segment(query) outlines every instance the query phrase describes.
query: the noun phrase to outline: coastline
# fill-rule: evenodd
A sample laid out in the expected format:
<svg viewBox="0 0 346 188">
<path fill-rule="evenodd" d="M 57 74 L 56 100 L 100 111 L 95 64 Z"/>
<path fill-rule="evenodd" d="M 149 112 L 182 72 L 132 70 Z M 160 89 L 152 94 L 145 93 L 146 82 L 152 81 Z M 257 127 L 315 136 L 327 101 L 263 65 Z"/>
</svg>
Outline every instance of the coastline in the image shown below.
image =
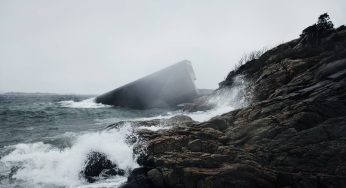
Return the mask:
<svg viewBox="0 0 346 188">
<path fill-rule="evenodd" d="M 142 141 L 135 147 L 137 152 L 143 151 L 138 160 L 141 167 L 133 170 L 122 188 L 133 187 L 264 187 L 344 187 L 346 183 L 346 171 L 344 159 L 346 155 L 345 139 L 346 131 L 346 95 L 346 31 L 345 27 L 341 27 L 322 37 L 318 45 L 304 42 L 304 37 L 282 44 L 266 52 L 257 59 L 253 59 L 230 73 L 225 81 L 221 83 L 221 88 L 227 88 L 232 89 L 236 76 L 243 75 L 250 84 L 248 88 L 253 95 L 253 99 L 249 106 L 234 110 L 201 123 L 193 121 L 187 117 L 176 116 L 171 129 L 155 131 L 138 131 Z M 195 103 L 194 109 L 205 109 L 204 99 Z M 135 122 L 139 124 L 147 122 Z M 173 121 L 169 119 L 164 121 Z"/>
</svg>

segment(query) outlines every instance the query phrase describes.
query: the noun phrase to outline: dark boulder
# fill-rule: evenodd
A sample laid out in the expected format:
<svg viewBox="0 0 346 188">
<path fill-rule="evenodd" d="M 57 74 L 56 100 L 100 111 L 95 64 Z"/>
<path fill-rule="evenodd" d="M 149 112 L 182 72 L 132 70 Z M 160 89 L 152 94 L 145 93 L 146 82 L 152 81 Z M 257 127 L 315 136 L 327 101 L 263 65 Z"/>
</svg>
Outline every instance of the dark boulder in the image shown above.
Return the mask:
<svg viewBox="0 0 346 188">
<path fill-rule="evenodd" d="M 103 153 L 93 151 L 88 154 L 87 159 L 85 163 L 84 169 L 81 171 L 81 175 L 90 183 L 95 182 L 100 176 L 105 178 L 118 175 L 123 176 L 125 175 L 125 171 L 121 169 L 118 169 L 116 164 L 109 160 L 105 154 Z"/>
<path fill-rule="evenodd" d="M 131 171 L 131 172 L 128 178 L 127 182 L 120 186 L 120 188 L 153 188 L 154 186 L 154 185 L 151 180 L 147 177 L 147 174 L 151 169 L 147 167 L 140 167 Z"/>
<path fill-rule="evenodd" d="M 153 169 L 147 172 L 147 176 L 151 181 L 153 184 L 155 188 L 164 188 L 164 182 L 162 173 L 157 169 Z"/>
</svg>

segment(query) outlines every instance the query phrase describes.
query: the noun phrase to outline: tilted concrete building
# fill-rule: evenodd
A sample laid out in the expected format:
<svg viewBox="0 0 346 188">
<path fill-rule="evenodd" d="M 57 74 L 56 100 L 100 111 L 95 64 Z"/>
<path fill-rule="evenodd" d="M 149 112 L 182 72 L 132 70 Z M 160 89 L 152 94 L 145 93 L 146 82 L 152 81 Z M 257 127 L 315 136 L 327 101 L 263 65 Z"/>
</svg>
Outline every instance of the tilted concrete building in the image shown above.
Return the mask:
<svg viewBox="0 0 346 188">
<path fill-rule="evenodd" d="M 96 98 L 96 102 L 110 105 L 134 108 L 142 109 L 151 108 L 165 108 L 174 107 L 182 103 L 189 102 L 198 96 L 198 90 L 197 90 L 194 82 L 196 78 L 190 61 L 185 60 L 161 70 L 144 77 L 135 81 L 113 90 L 101 95 Z"/>
</svg>

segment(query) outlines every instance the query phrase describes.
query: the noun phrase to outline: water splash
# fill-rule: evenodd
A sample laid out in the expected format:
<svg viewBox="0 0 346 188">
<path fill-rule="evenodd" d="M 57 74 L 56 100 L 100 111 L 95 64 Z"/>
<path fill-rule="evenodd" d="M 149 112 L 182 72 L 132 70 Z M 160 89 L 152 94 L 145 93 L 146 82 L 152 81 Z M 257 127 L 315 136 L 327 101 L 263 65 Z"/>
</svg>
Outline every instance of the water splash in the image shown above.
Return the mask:
<svg viewBox="0 0 346 188">
<path fill-rule="evenodd" d="M 180 110 L 174 111 L 169 112 L 165 114 L 157 116 L 145 118 L 136 118 L 131 120 L 138 121 L 146 121 L 156 119 L 163 119 L 163 118 L 167 119 L 173 117 L 177 115 L 185 115 L 191 117 L 193 120 L 201 122 L 206 121 L 218 115 L 222 115 L 223 114 L 237 109 L 246 107 L 250 104 L 252 99 L 252 95 L 250 87 L 250 83 L 241 75 L 237 76 L 233 79 L 233 83 L 231 87 L 227 87 L 223 88 L 217 90 L 213 93 L 207 98 L 206 103 L 212 107 L 210 110 L 193 112 L 185 112 Z M 155 127 L 151 126 L 151 128 L 146 128 L 154 131 L 159 130 L 167 127 Z"/>
<path fill-rule="evenodd" d="M 215 91 L 208 97 L 206 101 L 207 105 L 212 106 L 212 109 L 205 111 L 201 111 L 189 113 L 185 114 L 197 121 L 206 121 L 214 117 L 237 109 L 246 107 L 251 103 L 252 95 L 249 82 L 243 76 L 239 75 L 241 76 L 237 76 L 233 79 L 233 83 L 231 87 L 227 87 L 221 88 Z"/>
<path fill-rule="evenodd" d="M 103 108 L 112 107 L 109 105 L 105 105 L 100 103 L 96 103 L 95 100 L 95 98 L 89 98 L 91 99 L 87 99 L 80 101 L 75 101 L 71 100 L 63 101 L 58 102 L 58 103 L 61 107 L 74 108 Z"/>
<path fill-rule="evenodd" d="M 193 120 L 201 122 L 209 120 L 214 117 L 231 111 L 235 109 L 234 107 L 230 106 L 222 106 L 224 107 L 219 107 L 211 109 L 211 110 L 204 111 L 200 111 L 189 113 L 184 114 L 190 116 Z"/>
<path fill-rule="evenodd" d="M 102 152 L 121 169 L 132 169 L 138 166 L 134 158 L 132 146 L 126 143 L 126 137 L 132 133 L 131 126 L 125 126 L 118 129 L 81 134 L 74 140 L 71 147 L 60 149 L 52 145 L 41 142 L 25 144 L 19 144 L 12 146 L 13 151 L 0 159 L 0 174 L 7 174 L 17 168 L 15 173 L 12 174 L 10 178 L 15 179 L 14 183 L 8 185 L 15 187 L 37 187 L 41 185 L 43 187 L 77 187 L 89 185 L 84 179 L 79 176 L 80 172 L 83 168 L 87 155 L 92 151 Z M 116 177 L 111 180 L 100 181 L 92 187 L 102 186 L 100 187 L 111 187 L 125 181 L 127 177 Z"/>
<path fill-rule="evenodd" d="M 115 129 L 83 133 L 63 134 L 63 139 L 71 143 L 62 146 L 41 142 L 29 143 L 24 143 L 6 147 L 4 155 L 0 160 L 0 187 L 30 187 L 34 188 L 41 187 L 78 187 L 82 188 L 89 187 L 117 187 L 126 180 L 126 177 L 117 176 L 113 178 L 102 180 L 92 184 L 87 183 L 78 175 L 82 169 L 88 153 L 94 151 L 105 153 L 107 157 L 123 169 L 132 169 L 138 166 L 135 160 L 133 152 L 133 145 L 129 145 L 126 139 L 128 135 L 132 135 L 134 126 L 128 125 Z M 133 121 L 169 118 L 178 115 L 185 115 L 190 116 L 193 120 L 202 122 L 208 120 L 213 117 L 249 105 L 251 100 L 250 94 L 248 90 L 248 84 L 243 77 L 240 76 L 235 78 L 232 87 L 219 89 L 214 94 L 209 97 L 207 102 L 213 106 L 213 110 L 194 112 L 173 111 L 153 117 L 148 117 L 132 116 L 124 119 Z M 72 100 L 58 102 L 59 107 L 80 109 L 89 108 L 106 108 L 111 106 L 95 103 L 93 98 L 77 102 Z M 147 126 L 137 127 L 137 129 L 148 129 L 154 131 L 170 128 L 169 126 L 157 126 L 149 125 Z M 94 121 L 97 123 L 103 124 L 105 119 Z M 113 117 L 120 120 L 125 118 Z"/>
<path fill-rule="evenodd" d="M 226 87 L 216 90 L 208 99 L 208 103 L 216 107 L 217 108 L 227 107 L 228 106 L 233 107 L 233 109 L 237 109 L 245 107 L 249 105 L 251 101 L 251 97 L 252 95 L 250 89 L 250 83 L 245 80 L 244 76 L 240 75 L 233 78 L 233 83 L 231 87 Z"/>
</svg>

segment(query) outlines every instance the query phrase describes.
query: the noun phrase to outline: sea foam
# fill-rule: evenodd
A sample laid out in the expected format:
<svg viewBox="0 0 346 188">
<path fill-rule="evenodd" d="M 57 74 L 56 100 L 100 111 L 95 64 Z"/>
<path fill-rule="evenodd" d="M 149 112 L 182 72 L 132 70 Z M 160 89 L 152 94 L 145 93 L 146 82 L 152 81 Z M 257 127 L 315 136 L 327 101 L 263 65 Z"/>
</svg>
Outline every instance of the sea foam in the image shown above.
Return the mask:
<svg viewBox="0 0 346 188">
<path fill-rule="evenodd" d="M 16 184 L 12 184 L 13 186 L 34 187 L 82 187 L 88 185 L 83 178 L 80 177 L 80 171 L 84 168 L 84 163 L 89 152 L 94 151 L 101 152 L 107 155 L 110 160 L 117 164 L 119 168 L 127 170 L 132 169 L 138 166 L 134 158 L 132 146 L 125 143 L 126 136 L 132 134 L 131 126 L 125 126 L 118 129 L 89 133 L 85 133 L 79 136 L 74 140 L 71 147 L 63 149 L 59 149 L 50 144 L 46 144 L 41 142 L 25 144 L 19 144 L 11 146 L 14 150 L 0 160 L 1 166 L 0 172 L 10 171 L 17 167 L 19 167 L 12 177 L 16 179 Z M 93 185 L 92 187 L 112 187 L 125 181 L 127 177 L 117 177 L 105 181 L 101 181 Z"/>
<path fill-rule="evenodd" d="M 23 143 L 6 147 L 7 154 L 0 159 L 0 176 L 10 176 L 9 181 L 13 182 L 0 181 L 0 188 L 3 184 L 7 187 L 24 187 L 28 188 L 47 187 L 74 187 L 87 188 L 110 187 L 117 187 L 121 184 L 126 181 L 126 177 L 118 176 L 91 184 L 87 183 L 79 174 L 84 167 L 88 153 L 92 151 L 102 152 L 121 169 L 129 170 L 138 167 L 133 152 L 133 145 L 129 145 L 126 141 L 127 135 L 133 135 L 133 129 L 147 129 L 153 131 L 172 128 L 169 126 L 157 126 L 153 125 L 134 127 L 129 123 L 116 129 L 92 132 L 68 134 L 60 135 L 71 142 L 68 146 L 62 149 L 55 145 L 41 142 L 31 143 Z M 215 107 L 209 111 L 189 112 L 184 112 L 179 110 L 153 117 L 144 117 L 127 119 L 134 121 L 142 121 L 154 119 L 169 118 L 178 115 L 185 115 L 190 116 L 193 120 L 202 122 L 208 120 L 213 117 L 230 111 L 248 105 L 246 86 L 244 81 L 241 77 L 234 80 L 235 84 L 233 87 L 221 89 L 215 92 L 210 96 L 208 102 Z M 61 107 L 74 108 L 102 108 L 110 106 L 95 103 L 94 98 L 77 102 L 73 101 L 62 101 L 58 103 Z M 102 121 L 109 121 L 107 118 Z"/>
<path fill-rule="evenodd" d="M 91 98 L 80 101 L 75 101 L 71 100 L 63 101 L 58 102 L 59 105 L 63 107 L 72 108 L 101 108 L 112 107 L 109 105 L 105 105 L 100 103 L 96 103 L 95 100 L 95 98 Z"/>
</svg>

